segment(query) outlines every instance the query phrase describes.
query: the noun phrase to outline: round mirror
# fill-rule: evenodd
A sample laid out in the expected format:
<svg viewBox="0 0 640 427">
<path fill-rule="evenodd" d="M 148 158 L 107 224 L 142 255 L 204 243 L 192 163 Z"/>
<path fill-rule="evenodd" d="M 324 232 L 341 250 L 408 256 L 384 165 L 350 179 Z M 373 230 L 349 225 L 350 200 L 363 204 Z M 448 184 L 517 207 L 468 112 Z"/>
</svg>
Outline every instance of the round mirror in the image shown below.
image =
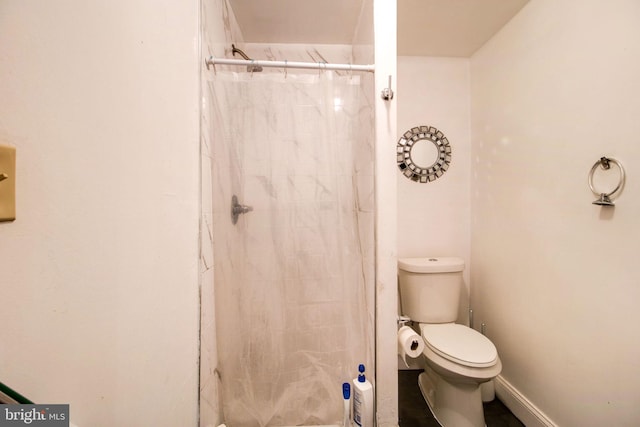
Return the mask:
<svg viewBox="0 0 640 427">
<path fill-rule="evenodd" d="M 398 167 L 407 178 L 417 182 L 425 183 L 433 181 L 443 175 L 448 168 L 451 160 L 451 148 L 449 142 L 442 132 L 435 128 L 430 126 L 418 126 L 404 133 L 397 143 L 397 159 Z"/>
<path fill-rule="evenodd" d="M 436 144 L 429 140 L 422 139 L 415 142 L 411 148 L 410 155 L 413 164 L 423 169 L 433 166 L 437 161 L 439 152 Z"/>
</svg>

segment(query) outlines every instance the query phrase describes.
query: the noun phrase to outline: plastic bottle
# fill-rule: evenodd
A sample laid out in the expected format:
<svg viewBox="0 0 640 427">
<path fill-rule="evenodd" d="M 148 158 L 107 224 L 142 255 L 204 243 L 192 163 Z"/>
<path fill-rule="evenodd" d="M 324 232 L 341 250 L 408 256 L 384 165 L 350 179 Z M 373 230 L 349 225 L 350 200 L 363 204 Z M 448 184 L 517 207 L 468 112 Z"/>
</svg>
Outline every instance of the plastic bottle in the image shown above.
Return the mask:
<svg viewBox="0 0 640 427">
<path fill-rule="evenodd" d="M 353 390 L 352 394 L 353 398 L 353 421 L 355 427 L 373 427 L 374 423 L 373 398 L 373 385 L 365 378 L 365 366 L 361 363 L 358 368 L 359 372 L 358 377 L 353 379 Z"/>
<path fill-rule="evenodd" d="M 350 427 L 350 403 L 351 387 L 349 383 L 345 382 L 343 385 L 343 400 L 344 404 L 343 423 L 343 427 Z"/>
</svg>

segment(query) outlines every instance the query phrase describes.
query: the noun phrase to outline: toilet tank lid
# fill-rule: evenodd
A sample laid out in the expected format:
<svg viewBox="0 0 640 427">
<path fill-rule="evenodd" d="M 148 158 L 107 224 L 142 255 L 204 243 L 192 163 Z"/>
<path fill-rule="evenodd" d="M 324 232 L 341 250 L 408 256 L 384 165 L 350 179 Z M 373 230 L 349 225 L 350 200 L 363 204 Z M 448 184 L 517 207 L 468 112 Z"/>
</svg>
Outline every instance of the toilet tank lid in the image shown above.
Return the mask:
<svg viewBox="0 0 640 427">
<path fill-rule="evenodd" d="M 458 272 L 464 270 L 464 260 L 457 257 L 422 257 L 418 258 L 398 258 L 398 268 L 404 271 L 416 273 L 439 273 Z"/>
</svg>

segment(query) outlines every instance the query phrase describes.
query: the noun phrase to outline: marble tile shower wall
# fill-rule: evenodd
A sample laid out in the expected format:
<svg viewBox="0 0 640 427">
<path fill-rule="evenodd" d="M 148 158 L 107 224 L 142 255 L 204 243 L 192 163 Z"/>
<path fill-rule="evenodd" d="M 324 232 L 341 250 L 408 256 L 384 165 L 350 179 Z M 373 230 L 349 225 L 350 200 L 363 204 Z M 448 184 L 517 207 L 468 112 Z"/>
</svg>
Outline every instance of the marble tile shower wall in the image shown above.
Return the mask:
<svg viewBox="0 0 640 427">
<path fill-rule="evenodd" d="M 237 94 L 225 94 L 224 100 L 234 98 L 234 106 L 221 104 L 218 112 L 225 124 L 235 126 L 235 130 L 225 134 L 214 155 L 214 216 L 221 221 L 221 231 L 227 237 L 247 241 L 246 253 L 250 269 L 246 271 L 250 280 L 271 277 L 280 266 L 274 258 L 277 254 L 264 251 L 264 243 L 271 245 L 271 235 L 278 240 L 275 247 L 282 249 L 285 257 L 295 257 L 298 261 L 285 263 L 288 269 L 295 265 L 300 274 L 317 270 L 322 264 L 300 256 L 332 243 L 343 233 L 361 235 L 371 237 L 374 233 L 349 229 L 350 224 L 339 223 L 335 213 L 336 207 L 343 211 L 358 209 L 354 212 L 360 219 L 372 214 L 373 207 L 371 154 L 368 146 L 360 155 L 354 152 L 354 125 L 359 117 L 356 105 L 346 105 L 346 99 L 354 97 L 339 98 L 323 93 L 314 81 L 296 76 L 290 76 L 286 85 L 262 92 L 263 99 L 237 99 Z M 232 193 L 241 196 L 242 202 L 252 206 L 255 210 L 241 218 L 236 228 L 230 230 L 226 225 Z M 345 114 L 328 116 L 308 101 L 328 96 L 329 109 L 343 109 Z M 274 210 L 276 214 L 269 217 L 269 221 L 257 221 L 258 217 Z M 226 91 L 225 82 L 215 86 L 218 93 Z M 282 94 L 282 101 L 274 104 L 270 98 Z M 262 76 L 251 78 L 264 80 L 259 84 L 267 85 L 271 83 Z M 340 264 L 335 260 L 325 260 L 328 266 Z M 355 92 L 360 90 L 356 84 L 347 89 Z M 369 248 L 372 244 L 370 239 L 361 246 Z"/>
<path fill-rule="evenodd" d="M 201 38 L 202 60 L 201 75 L 202 86 L 201 133 L 201 202 L 200 241 L 201 250 L 200 277 L 201 312 L 200 357 L 200 426 L 216 426 L 223 422 L 219 375 L 217 374 L 218 354 L 215 327 L 214 260 L 213 245 L 213 152 L 212 145 L 214 140 L 223 138 L 221 125 L 222 117 L 213 110 L 213 94 L 208 83 L 211 77 L 211 71 L 204 66 L 204 57 L 212 55 L 224 56 L 226 48 L 234 42 L 242 41 L 242 36 L 227 0 L 202 0 Z"/>
<path fill-rule="evenodd" d="M 226 320 L 217 324 L 217 335 L 226 350 L 219 354 L 225 415 L 241 425 L 257 421 L 290 424 L 328 422 L 339 419 L 339 387 L 330 387 L 348 378 L 357 362 L 370 363 L 373 359 L 373 337 L 367 304 L 367 278 L 373 278 L 363 261 L 363 248 L 373 248 L 373 216 L 371 148 L 360 149 L 357 143 L 359 77 L 339 77 L 330 72 L 283 76 L 277 73 L 218 73 L 212 83 L 216 99 L 215 112 L 225 129 L 222 138 L 213 142 L 213 218 L 217 314 Z M 255 209 L 231 227 L 229 199 L 234 194 Z M 246 411 L 248 398 L 253 414 Z"/>
</svg>

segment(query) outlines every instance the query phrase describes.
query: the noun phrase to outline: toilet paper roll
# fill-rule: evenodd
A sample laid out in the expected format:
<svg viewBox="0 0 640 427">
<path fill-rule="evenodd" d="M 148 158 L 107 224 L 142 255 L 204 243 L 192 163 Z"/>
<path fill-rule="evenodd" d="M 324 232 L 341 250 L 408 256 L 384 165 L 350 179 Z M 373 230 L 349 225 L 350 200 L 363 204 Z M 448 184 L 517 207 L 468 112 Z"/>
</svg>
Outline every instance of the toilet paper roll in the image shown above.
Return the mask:
<svg viewBox="0 0 640 427">
<path fill-rule="evenodd" d="M 412 329 L 408 326 L 402 326 L 398 331 L 398 353 L 406 365 L 406 357 L 416 358 L 420 356 L 423 352 L 425 344 L 420 335 L 419 335 Z"/>
</svg>

